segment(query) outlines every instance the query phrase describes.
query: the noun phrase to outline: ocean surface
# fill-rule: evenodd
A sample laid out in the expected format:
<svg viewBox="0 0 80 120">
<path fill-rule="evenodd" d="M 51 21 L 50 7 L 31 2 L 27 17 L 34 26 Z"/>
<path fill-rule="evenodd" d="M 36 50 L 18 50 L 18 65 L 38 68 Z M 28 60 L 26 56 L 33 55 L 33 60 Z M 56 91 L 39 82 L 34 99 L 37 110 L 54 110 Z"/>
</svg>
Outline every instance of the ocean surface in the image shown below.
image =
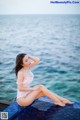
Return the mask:
<svg viewBox="0 0 80 120">
<path fill-rule="evenodd" d="M 80 101 L 80 15 L 0 15 L 0 100 L 3 100 L 14 101 L 16 97 L 17 93 L 17 89 L 15 71 L 14 73 L 13 69 L 15 65 L 15 59 L 17 54 L 23 52 L 28 54 L 32 56 L 36 56 L 40 58 L 40 62 L 35 67 L 31 69 L 34 75 L 34 79 L 32 83 L 31 82 L 31 87 L 35 86 L 36 85 L 41 84 L 45 85 L 48 89 L 56 93 L 61 96 L 66 98 L 72 100 Z"/>
</svg>

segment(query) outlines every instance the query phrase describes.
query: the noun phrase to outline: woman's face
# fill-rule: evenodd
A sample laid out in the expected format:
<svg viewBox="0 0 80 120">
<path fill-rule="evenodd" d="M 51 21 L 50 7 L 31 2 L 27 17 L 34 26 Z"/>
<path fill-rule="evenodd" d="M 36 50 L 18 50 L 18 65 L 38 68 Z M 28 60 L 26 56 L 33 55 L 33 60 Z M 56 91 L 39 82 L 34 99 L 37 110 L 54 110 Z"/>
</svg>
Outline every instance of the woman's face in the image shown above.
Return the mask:
<svg viewBox="0 0 80 120">
<path fill-rule="evenodd" d="M 25 55 L 23 59 L 23 66 L 28 67 L 30 63 L 30 58 L 29 60 L 28 55 Z"/>
</svg>

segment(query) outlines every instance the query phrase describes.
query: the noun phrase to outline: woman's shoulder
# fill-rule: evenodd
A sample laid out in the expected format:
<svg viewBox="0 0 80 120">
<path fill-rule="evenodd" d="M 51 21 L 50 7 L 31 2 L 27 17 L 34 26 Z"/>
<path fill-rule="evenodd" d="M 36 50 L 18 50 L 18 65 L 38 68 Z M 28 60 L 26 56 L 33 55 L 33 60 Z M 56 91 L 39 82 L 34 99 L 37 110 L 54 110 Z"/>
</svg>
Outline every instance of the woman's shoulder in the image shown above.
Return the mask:
<svg viewBox="0 0 80 120">
<path fill-rule="evenodd" d="M 22 75 L 23 77 L 23 70 L 22 69 L 18 71 L 18 75 Z"/>
<path fill-rule="evenodd" d="M 18 74 L 20 74 L 24 76 L 26 72 L 27 75 L 28 73 L 32 71 L 29 69 L 23 70 L 25 69 L 20 69 L 18 72 Z"/>
</svg>

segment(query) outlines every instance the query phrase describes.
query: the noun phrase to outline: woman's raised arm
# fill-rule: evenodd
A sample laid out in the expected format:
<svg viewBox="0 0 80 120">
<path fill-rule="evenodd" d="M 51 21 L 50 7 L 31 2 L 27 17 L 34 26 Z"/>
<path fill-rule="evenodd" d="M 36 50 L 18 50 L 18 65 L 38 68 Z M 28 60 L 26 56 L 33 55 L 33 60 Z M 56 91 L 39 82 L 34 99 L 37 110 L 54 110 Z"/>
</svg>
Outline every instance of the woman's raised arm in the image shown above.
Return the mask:
<svg viewBox="0 0 80 120">
<path fill-rule="evenodd" d="M 28 56 L 29 60 L 30 59 L 34 61 L 30 63 L 29 68 L 31 68 L 38 64 L 40 60 L 38 57 L 36 57 Z"/>
</svg>

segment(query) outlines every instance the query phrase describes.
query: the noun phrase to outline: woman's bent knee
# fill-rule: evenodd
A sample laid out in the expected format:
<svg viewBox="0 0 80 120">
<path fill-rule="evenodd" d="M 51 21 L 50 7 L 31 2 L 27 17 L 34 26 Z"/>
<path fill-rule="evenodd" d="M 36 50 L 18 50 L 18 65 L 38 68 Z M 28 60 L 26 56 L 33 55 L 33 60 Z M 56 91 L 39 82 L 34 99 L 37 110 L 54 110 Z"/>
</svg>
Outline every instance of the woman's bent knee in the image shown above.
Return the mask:
<svg viewBox="0 0 80 120">
<path fill-rule="evenodd" d="M 41 84 L 39 86 L 40 90 L 41 89 L 45 88 L 45 86 Z"/>
<path fill-rule="evenodd" d="M 44 85 L 40 84 L 32 88 L 37 88 L 38 91 L 42 90 L 43 87 L 46 87 Z"/>
</svg>

